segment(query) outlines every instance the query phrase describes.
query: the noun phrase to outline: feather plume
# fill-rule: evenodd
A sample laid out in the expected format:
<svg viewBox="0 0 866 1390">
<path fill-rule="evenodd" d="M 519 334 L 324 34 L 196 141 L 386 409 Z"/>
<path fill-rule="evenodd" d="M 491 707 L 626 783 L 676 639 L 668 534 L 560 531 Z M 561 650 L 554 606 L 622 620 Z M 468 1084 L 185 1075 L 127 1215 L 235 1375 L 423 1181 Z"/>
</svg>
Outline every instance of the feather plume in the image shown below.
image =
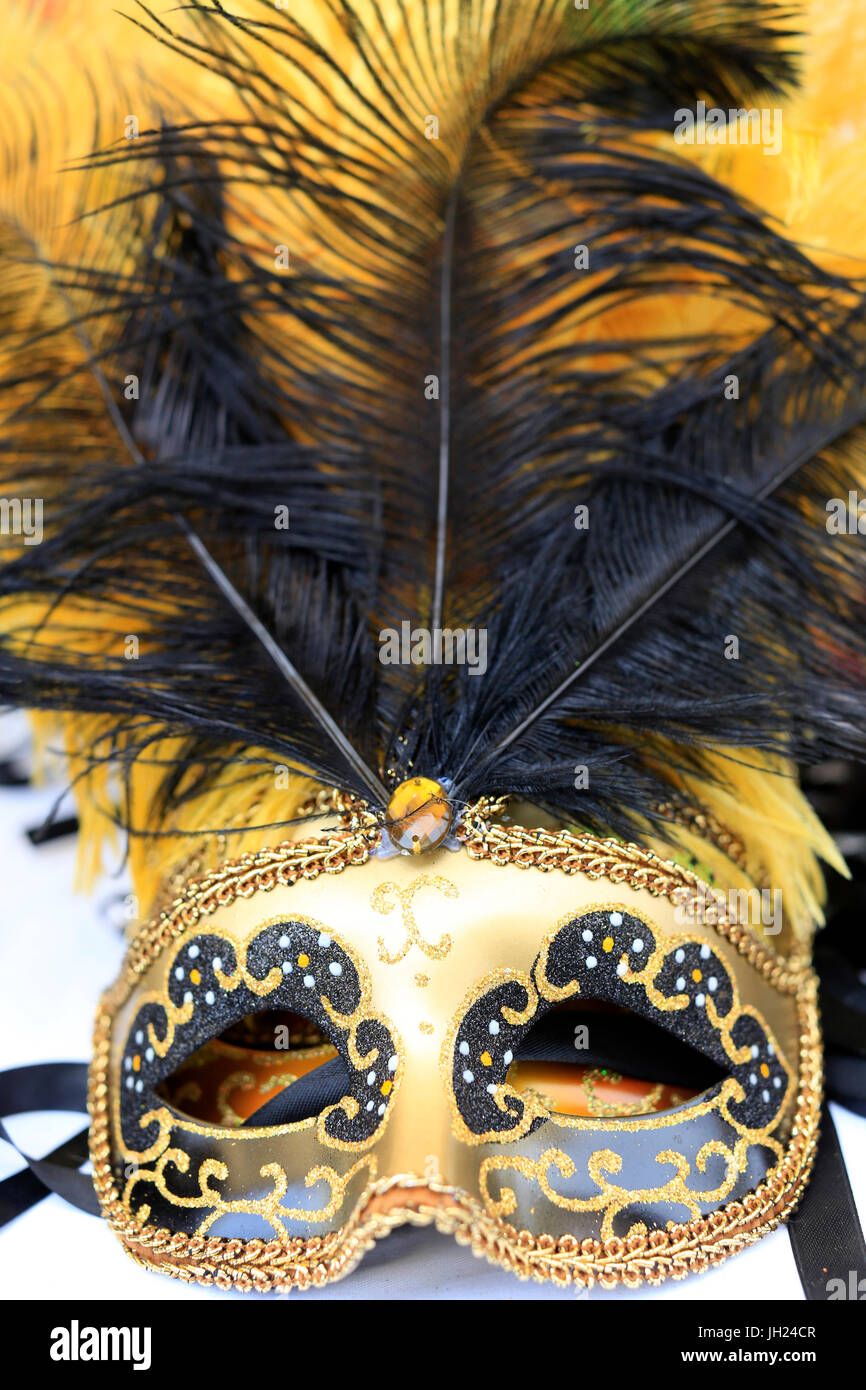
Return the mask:
<svg viewBox="0 0 866 1390">
<path fill-rule="evenodd" d="M 449 780 L 457 803 L 485 793 L 516 793 L 567 820 L 607 832 L 667 834 L 659 804 L 725 781 L 723 751 L 744 762 L 865 754 L 866 564 L 861 536 L 827 534 L 827 503 L 866 483 L 864 286 L 846 260 L 800 246 L 737 187 L 736 177 L 672 140 L 673 114 L 702 100 L 726 108 L 795 103 L 796 40 L 788 6 L 750 0 L 638 1 L 577 11 L 555 0 L 322 1 L 281 12 L 268 3 L 208 7 L 196 0 L 178 20 L 138 8 L 135 20 L 169 64 L 207 70 L 207 109 L 159 110 L 133 143 L 101 121 L 94 153 L 64 174 L 87 213 L 64 252 L 24 256 L 22 276 L 48 276 L 38 314 L 25 312 L 26 280 L 15 281 L 6 307 L 15 351 L 2 354 L 0 475 L 5 494 L 46 498 L 44 543 L 15 549 L 0 572 L 0 695 L 28 707 L 96 717 L 95 762 L 141 763 L 170 744 L 148 816 L 176 821 L 181 787 L 205 796 L 241 761 L 292 768 L 384 807 L 390 788 L 413 771 Z M 404 628 L 483 633 L 487 666 L 383 663 L 381 635 Z M 27 222 L 14 187 L 2 212 L 4 229 Z"/>
</svg>

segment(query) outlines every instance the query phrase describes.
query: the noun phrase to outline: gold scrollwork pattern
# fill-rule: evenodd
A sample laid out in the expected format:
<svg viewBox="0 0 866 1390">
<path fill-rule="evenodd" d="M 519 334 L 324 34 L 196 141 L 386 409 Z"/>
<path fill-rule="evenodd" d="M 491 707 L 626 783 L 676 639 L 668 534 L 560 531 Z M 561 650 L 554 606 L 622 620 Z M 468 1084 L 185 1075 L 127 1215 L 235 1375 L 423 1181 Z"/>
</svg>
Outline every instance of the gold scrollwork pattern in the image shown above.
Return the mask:
<svg viewBox="0 0 866 1390">
<path fill-rule="evenodd" d="M 575 1213 L 601 1213 L 600 1237 L 603 1241 L 614 1237 L 614 1220 L 623 1211 L 635 1204 L 669 1204 L 684 1207 L 693 1218 L 700 1216 L 703 1207 L 720 1203 L 729 1196 L 745 1166 L 749 1140 L 741 1137 L 731 1148 L 720 1140 L 708 1140 L 701 1145 L 692 1164 L 682 1152 L 667 1148 L 654 1155 L 654 1162 L 664 1168 L 674 1168 L 674 1173 L 660 1177 L 656 1185 L 639 1188 L 620 1186 L 612 1178 L 623 1169 L 623 1158 L 615 1149 L 603 1148 L 593 1150 L 586 1162 L 587 1175 L 599 1191 L 588 1197 L 567 1196 L 559 1192 L 549 1176 L 551 1168 L 564 1180 L 573 1179 L 577 1170 L 573 1156 L 556 1147 L 547 1148 L 537 1159 L 521 1156 L 491 1156 L 482 1161 L 479 1177 L 481 1192 L 487 1209 L 494 1215 L 503 1219 L 513 1214 L 518 1204 L 514 1188 L 502 1185 L 498 1198 L 491 1193 L 489 1183 L 492 1175 L 515 1172 L 536 1185 L 553 1206 Z M 712 1157 L 720 1158 L 724 1164 L 724 1178 L 712 1187 L 695 1189 L 686 1183 L 694 1169 L 703 1176 Z M 623 1237 L 627 1240 L 647 1233 L 646 1222 L 634 1222 Z M 782 1146 L 775 1146 L 780 1155 Z"/>
<path fill-rule="evenodd" d="M 289 1291 L 321 1287 L 348 1274 L 378 1241 L 406 1222 L 429 1224 L 469 1245 L 475 1254 L 523 1279 L 550 1280 L 558 1286 L 578 1289 L 651 1286 L 716 1266 L 786 1220 L 797 1206 L 814 1164 L 822 1102 L 821 1053 L 814 975 L 806 975 L 796 1004 L 799 1027 L 799 1085 L 791 1134 L 778 1162 L 754 1190 L 709 1214 L 645 1233 L 636 1228 L 628 1240 L 615 1236 L 604 1239 L 531 1233 L 489 1213 L 480 1202 L 440 1181 L 432 1169 L 423 1179 L 396 1176 L 377 1180 L 348 1221 L 327 1235 L 269 1241 L 183 1234 L 132 1217 L 117 1188 L 111 1148 L 109 1097 L 110 1029 L 117 996 L 109 996 L 97 1014 L 89 1089 L 90 1143 L 95 1185 L 104 1216 L 136 1263 L 179 1280 L 241 1292 Z M 411 1202 L 384 1211 L 374 1203 L 378 1192 L 404 1189 Z"/>
<path fill-rule="evenodd" d="M 331 1219 L 343 1205 L 351 1182 L 360 1173 L 367 1171 L 369 1184 L 377 1176 L 375 1155 L 364 1155 L 355 1162 L 347 1172 L 340 1174 L 329 1166 L 319 1165 L 311 1168 L 305 1176 L 305 1186 L 311 1189 L 323 1181 L 329 1186 L 327 1200 L 314 1208 L 288 1207 L 283 1204 L 289 1185 L 285 1169 L 278 1163 L 265 1164 L 260 1170 L 260 1176 L 273 1182 L 271 1191 L 261 1198 L 226 1199 L 211 1183 L 211 1178 L 222 1183 L 230 1176 L 227 1164 L 214 1158 L 202 1162 L 196 1174 L 199 1190 L 194 1194 L 180 1194 L 168 1185 L 165 1169 L 169 1164 L 185 1175 L 190 1169 L 190 1156 L 184 1150 L 170 1148 L 162 1154 L 154 1168 L 133 1171 L 126 1184 L 122 1200 L 129 1203 L 133 1190 L 139 1185 L 153 1186 L 171 1205 L 186 1209 L 206 1209 L 208 1213 L 196 1229 L 195 1236 L 204 1235 L 225 1216 L 233 1213 L 261 1218 L 270 1225 L 275 1235 L 287 1238 L 289 1233 L 286 1222 L 292 1220 L 315 1224 Z M 144 1224 L 151 1215 L 150 1204 L 142 1203 L 137 1209 L 137 1217 Z"/>
<path fill-rule="evenodd" d="M 151 1208 L 142 1198 L 149 1182 L 166 1218 L 167 1208 L 209 1204 L 214 1212 L 243 1209 L 220 1196 L 215 1183 L 229 1179 L 227 1136 L 244 1146 L 273 1132 L 253 1124 L 226 1126 L 199 1123 L 160 1100 L 157 1088 L 174 1066 L 219 1029 L 263 1005 L 307 1011 L 322 1031 L 328 1031 L 348 1066 L 350 1092 L 312 1117 L 279 1126 L 280 1135 L 288 1136 L 312 1130 L 321 1146 L 351 1151 L 368 1149 L 384 1131 L 402 1075 L 399 1039 L 387 1018 L 370 1010 L 370 977 L 350 949 L 318 922 L 302 916 L 274 918 L 264 923 L 247 942 L 239 942 L 213 929 L 190 934 L 166 956 L 163 986 L 142 993 L 121 1050 L 119 1083 L 112 1094 L 119 1164 L 132 1166 L 133 1176 L 126 1188 L 127 1199 Z M 168 1170 L 187 1179 L 168 1183 Z M 198 1196 L 190 1197 L 190 1184 L 199 1183 Z"/>
</svg>

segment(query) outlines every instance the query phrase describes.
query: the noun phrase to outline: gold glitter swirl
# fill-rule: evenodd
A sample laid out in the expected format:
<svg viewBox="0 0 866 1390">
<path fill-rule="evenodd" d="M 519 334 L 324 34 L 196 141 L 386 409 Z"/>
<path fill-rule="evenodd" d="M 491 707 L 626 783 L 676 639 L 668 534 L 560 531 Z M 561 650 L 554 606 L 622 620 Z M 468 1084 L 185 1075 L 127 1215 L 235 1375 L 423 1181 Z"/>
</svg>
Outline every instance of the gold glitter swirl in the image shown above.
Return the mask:
<svg viewBox="0 0 866 1390">
<path fill-rule="evenodd" d="M 372 1155 L 363 1156 L 344 1174 L 339 1174 L 332 1168 L 322 1165 L 312 1168 L 305 1176 L 305 1187 L 312 1188 L 324 1180 L 328 1185 L 328 1199 L 315 1209 L 285 1207 L 281 1203 L 289 1187 L 284 1167 L 274 1162 L 260 1168 L 260 1176 L 273 1182 L 272 1189 L 263 1198 L 227 1200 L 211 1184 L 211 1180 L 222 1182 L 229 1176 L 226 1164 L 216 1159 L 205 1159 L 197 1172 L 199 1191 L 194 1195 L 181 1195 L 170 1189 L 165 1170 L 169 1164 L 183 1174 L 189 1172 L 190 1156 L 182 1149 L 167 1149 L 153 1169 L 137 1169 L 127 1181 L 123 1199 L 127 1204 L 134 1188 L 151 1185 L 171 1204 L 186 1209 L 213 1208 L 194 1233 L 201 1237 L 225 1214 L 240 1213 L 259 1217 L 270 1224 L 276 1237 L 288 1238 L 287 1220 L 300 1220 L 313 1224 L 331 1219 L 344 1204 L 348 1186 L 356 1175 L 366 1169 L 371 1183 L 376 1177 L 376 1158 Z M 138 1214 L 141 1221 L 146 1221 L 151 1209 L 144 1204 Z"/>
<path fill-rule="evenodd" d="M 694 1160 L 694 1168 L 703 1175 L 711 1157 L 721 1157 L 725 1165 L 725 1177 L 715 1188 L 700 1190 L 687 1186 L 686 1180 L 692 1174 L 692 1165 L 686 1156 L 671 1148 L 656 1154 L 655 1160 L 661 1167 L 674 1167 L 673 1175 L 661 1179 L 655 1187 L 636 1189 L 621 1186 L 611 1179 L 622 1170 L 623 1158 L 611 1148 L 595 1150 L 587 1160 L 586 1173 L 599 1191 L 590 1197 L 567 1197 L 556 1190 L 548 1175 L 551 1168 L 565 1181 L 573 1178 L 576 1171 L 573 1157 L 554 1147 L 547 1149 L 535 1160 L 524 1157 L 490 1156 L 480 1166 L 480 1187 L 487 1210 L 499 1217 L 512 1215 L 518 1200 L 512 1187 L 503 1186 L 497 1199 L 490 1193 L 489 1180 L 491 1174 L 516 1171 L 528 1181 L 534 1181 L 553 1206 L 573 1212 L 602 1212 L 601 1237 L 606 1240 L 614 1236 L 613 1223 L 620 1212 L 635 1204 L 674 1203 L 684 1206 L 694 1218 L 700 1216 L 702 1205 L 723 1201 L 728 1196 L 745 1164 L 747 1141 L 739 1139 L 732 1149 L 719 1140 L 709 1141 L 702 1146 Z"/>
<path fill-rule="evenodd" d="M 445 932 L 436 944 L 425 940 L 418 928 L 413 909 L 413 898 L 424 888 L 434 888 L 453 900 L 460 892 L 452 881 L 440 875 L 420 874 L 403 888 L 393 881 L 380 883 L 371 894 L 370 903 L 374 911 L 383 915 L 390 914 L 398 902 L 402 913 L 405 938 L 399 949 L 392 953 L 387 950 L 384 937 L 380 936 L 377 943 L 379 960 L 386 964 L 395 964 L 404 959 L 414 944 L 429 959 L 441 960 L 450 952 L 453 943 L 451 937 Z"/>
<path fill-rule="evenodd" d="M 644 1096 L 634 1102 L 616 1101 L 603 1101 L 595 1092 L 595 1087 L 601 1080 L 613 1085 L 621 1084 L 623 1078 L 620 1073 L 599 1068 L 593 1068 L 586 1072 L 582 1084 L 587 1100 L 587 1107 L 591 1115 L 601 1117 L 615 1117 L 641 1114 L 655 1109 L 663 1094 L 665 1088 L 661 1082 L 657 1084 Z"/>
</svg>

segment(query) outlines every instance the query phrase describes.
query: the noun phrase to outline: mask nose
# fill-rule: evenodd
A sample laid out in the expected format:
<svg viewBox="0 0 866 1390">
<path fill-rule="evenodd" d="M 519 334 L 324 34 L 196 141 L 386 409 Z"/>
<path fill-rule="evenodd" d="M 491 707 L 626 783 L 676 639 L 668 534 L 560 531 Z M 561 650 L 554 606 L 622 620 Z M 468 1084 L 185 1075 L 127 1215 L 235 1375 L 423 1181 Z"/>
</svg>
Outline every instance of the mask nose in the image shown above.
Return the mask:
<svg viewBox="0 0 866 1390">
<path fill-rule="evenodd" d="M 378 1058 L 371 1058 L 368 1072 L 369 1106 L 381 1103 L 382 1085 L 396 1086 L 385 1131 L 375 1147 L 378 1178 L 403 1178 L 458 1187 L 470 1183 L 477 1164 L 471 1163 L 472 1150 L 455 1138 L 452 1129 L 453 1100 L 440 1063 L 440 1049 L 433 1032 L 419 1034 L 421 1041 L 413 1047 L 404 1046 L 397 1074 L 383 1071 Z M 295 1123 L 338 1103 L 346 1095 L 350 1070 L 340 1056 L 326 1062 L 268 1100 L 244 1121 L 248 1127 L 275 1126 Z M 410 1195 L 396 1204 L 412 1204 Z"/>
<path fill-rule="evenodd" d="M 453 1099 L 440 1067 L 439 1053 L 441 1044 L 430 1038 L 429 1045 L 410 1049 L 404 1061 L 398 1090 L 386 1130 L 377 1148 L 377 1165 L 379 1178 L 406 1179 L 473 1191 L 479 1160 L 471 1147 L 459 1141 L 453 1132 Z M 392 1201 L 398 1205 L 417 1205 L 413 1187 L 400 1189 L 405 1195 Z"/>
</svg>

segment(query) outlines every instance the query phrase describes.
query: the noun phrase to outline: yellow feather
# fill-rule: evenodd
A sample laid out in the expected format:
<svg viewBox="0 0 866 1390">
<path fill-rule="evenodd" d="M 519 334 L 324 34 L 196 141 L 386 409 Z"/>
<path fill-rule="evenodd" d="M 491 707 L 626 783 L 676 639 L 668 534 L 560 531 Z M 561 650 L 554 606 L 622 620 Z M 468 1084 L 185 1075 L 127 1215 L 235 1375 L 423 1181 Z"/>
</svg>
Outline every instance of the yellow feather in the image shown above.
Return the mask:
<svg viewBox="0 0 866 1390">
<path fill-rule="evenodd" d="M 3 291 L 10 327 L 0 344 L 0 373 L 6 374 L 35 332 L 60 328 L 70 307 L 48 269 L 20 263 L 28 248 L 46 261 L 87 261 L 122 271 L 133 249 L 77 214 L 119 195 L 127 176 L 123 170 L 58 175 L 57 171 L 93 148 L 122 138 L 125 117 L 136 115 L 145 129 L 161 107 L 169 114 L 186 97 L 199 112 L 231 115 L 241 108 L 225 82 L 151 40 L 115 11 L 115 0 L 35 7 L 15 0 L 0 17 L 0 36 L 10 80 L 0 101 L 0 144 L 5 157 L 0 187 L 0 252 L 7 260 Z M 751 146 L 675 148 L 766 209 L 792 237 L 808 243 L 826 266 L 851 271 L 851 257 L 862 257 L 866 227 L 866 97 L 860 68 L 866 45 L 866 8 L 857 0 L 812 0 L 805 6 L 803 87 L 783 108 L 783 156 L 769 157 Z M 250 781 L 225 770 L 206 794 L 159 819 L 160 768 L 140 761 L 130 776 L 131 862 L 134 888 L 144 915 L 190 858 L 204 869 L 224 855 L 286 839 L 286 830 L 249 831 L 248 824 L 290 819 L 309 794 L 311 784 L 299 777 L 280 789 L 269 771 Z M 845 872 L 837 851 L 782 762 L 745 750 L 737 761 L 720 753 L 714 763 L 718 781 L 672 776 L 670 780 L 742 837 L 748 860 L 782 888 L 793 931 L 802 936 L 820 916 L 823 892 L 819 858 Z M 256 44 L 255 62 L 262 79 L 281 83 L 290 100 L 311 109 L 325 126 L 336 118 L 362 125 L 380 100 L 375 80 L 347 39 L 334 10 L 318 0 L 293 0 L 292 14 L 348 72 L 354 92 L 322 63 L 317 84 L 299 76 L 290 63 L 301 42 L 287 34 L 283 54 Z M 491 101 L 489 89 L 473 88 L 471 72 L 458 91 L 454 62 L 419 67 L 410 54 L 426 50 L 427 7 L 359 2 L 372 33 L 384 26 L 406 56 L 406 77 L 421 117 L 429 110 L 453 113 L 449 138 L 440 148 L 443 180 L 461 155 L 476 100 Z M 231 228 L 250 246 L 267 246 L 275 230 L 336 275 L 348 254 L 359 279 L 377 274 L 375 238 L 365 248 L 297 194 L 259 190 L 255 208 L 241 198 L 228 209 Z M 79 877 L 86 884 L 102 871 L 105 849 L 118 849 L 111 819 L 115 790 L 111 766 L 87 767 L 83 754 L 108 724 L 95 716 L 39 716 L 35 721 L 39 746 L 65 745 L 81 818 Z M 590 323 L 564 318 L 561 333 L 573 342 L 600 337 L 631 339 L 720 328 L 745 335 L 761 326 L 754 314 L 710 302 L 697 283 L 695 295 L 659 296 L 600 311 Z M 527 47 L 545 54 L 568 42 L 556 7 L 542 7 L 540 22 L 500 39 L 495 68 L 501 96 L 515 62 L 525 68 Z M 736 887 L 743 877 L 722 854 L 688 831 L 674 827 L 657 850 L 693 854 L 711 867 L 720 883 Z M 79 377 L 56 397 L 58 409 L 87 410 L 96 441 L 109 429 L 96 383 L 84 387 Z M 56 331 L 38 348 L 58 376 L 80 365 L 86 350 L 74 333 Z M 37 605 L 0 606 L 0 627 L 26 645 L 47 616 Z M 89 622 L 87 602 L 70 595 L 53 611 L 45 635 Z M 589 10 L 587 24 L 628 31 L 630 6 Z M 389 166 L 388 127 L 371 122 L 368 157 Z M 104 612 L 93 650 L 125 635 L 128 618 L 120 612 L 107 632 Z M 487 154 L 512 179 L 514 155 L 489 135 Z M 286 354 L 297 348 L 284 324 L 272 321 L 273 344 Z M 433 165 L 407 164 L 402 176 L 413 181 L 412 201 Z M 182 10 L 159 16 L 174 30 L 186 31 Z M 446 49 L 456 0 L 444 0 Z M 578 221 L 584 209 L 570 193 L 563 198 Z M 673 136 L 646 137 L 671 152 Z M 323 340 L 311 345 L 323 357 L 336 350 Z M 166 743 L 151 748 L 153 757 L 177 751 Z M 239 832 L 221 838 L 209 833 L 215 825 Z M 233 4 L 235 12 L 260 14 L 258 6 Z M 316 150 L 301 150 L 298 156 L 315 163 Z M 487 68 L 487 53 L 478 55 L 477 69 Z M 31 130 L 39 137 L 31 162 Z M 99 324 L 89 330 L 99 348 Z M 659 384 L 647 367 L 647 386 Z"/>
</svg>

